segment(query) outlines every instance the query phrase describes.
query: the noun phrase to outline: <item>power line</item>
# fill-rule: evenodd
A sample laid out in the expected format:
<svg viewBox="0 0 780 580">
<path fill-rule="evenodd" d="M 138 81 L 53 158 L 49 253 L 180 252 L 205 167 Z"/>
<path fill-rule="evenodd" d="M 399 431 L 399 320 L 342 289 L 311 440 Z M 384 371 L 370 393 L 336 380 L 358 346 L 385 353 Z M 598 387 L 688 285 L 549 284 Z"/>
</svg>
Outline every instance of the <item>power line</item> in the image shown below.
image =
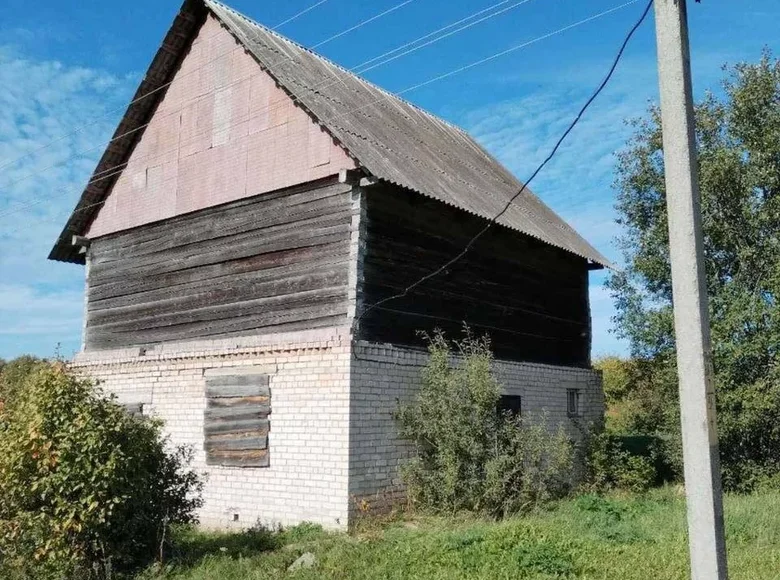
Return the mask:
<svg viewBox="0 0 780 580">
<path fill-rule="evenodd" d="M 507 7 L 476 20 L 447 33 L 437 37 L 429 41 L 381 61 L 366 68 L 362 68 L 359 72 L 361 74 L 395 60 L 460 32 L 501 14 L 532 1 L 533 0 L 521 0 Z M 461 23 L 487 11 L 493 8 L 507 3 L 504 1 L 480 11 L 474 15 L 440 29 L 436 32 L 451 28 Z M 402 47 L 408 46 L 430 36 L 436 33 L 432 33 Z M 394 52 L 401 49 L 396 49 Z"/>
<path fill-rule="evenodd" d="M 617 11 L 630 5 L 637 3 L 640 0 L 632 0 L 630 1 L 569 25 L 545 35 L 509 48 L 503 51 L 494 54 L 439 76 L 428 80 L 411 87 L 406 90 L 414 90 L 462 72 L 523 48 L 550 37 L 567 31 L 578 26 L 585 24 L 596 19 Z"/>
<path fill-rule="evenodd" d="M 351 70 L 367 65 L 383 57 L 404 49 L 418 42 L 445 30 L 449 29 L 499 6 L 506 4 L 511 0 L 502 0 L 502 1 L 487 7 L 459 20 L 431 32 L 417 39 L 404 44 L 384 54 L 367 60 L 353 68 Z"/>
<path fill-rule="evenodd" d="M 148 92 L 133 99 L 128 105 L 115 108 L 108 111 L 100 116 L 49 142 L 36 149 L 4 163 L 0 167 L 1 171 L 23 159 L 39 152 L 67 138 L 79 133 L 86 128 L 94 125 L 100 120 L 122 109 L 128 109 L 135 104 L 165 89 L 173 83 L 176 78 L 180 79 L 212 64 L 218 60 L 227 56 L 237 49 L 243 48 L 240 44 L 219 55 L 184 75 L 180 75 Z M 405 0 L 399 4 L 381 13 L 350 27 L 346 30 L 320 42 L 315 46 L 321 46 L 347 33 L 355 30 L 415 0 Z M 274 30 L 322 4 L 328 0 L 323 0 L 270 29 Z M 220 35 L 221 31 L 210 36 L 207 40 Z M 259 34 L 249 40 L 257 40 Z M 122 137 L 118 135 L 117 139 Z"/>
<path fill-rule="evenodd" d="M 542 339 L 570 342 L 579 340 L 575 338 L 566 338 L 558 336 L 537 334 L 508 329 L 506 328 L 471 322 L 468 326 L 509 333 L 516 335 Z M 414 312 L 377 306 L 377 309 L 397 314 L 407 315 L 411 315 L 416 317 L 432 319 L 461 324 L 467 321 L 436 315 L 427 314 L 427 313 Z M 583 321 L 577 321 L 570 318 L 565 321 L 584 325 Z M 542 313 L 531 313 L 540 316 L 547 316 Z"/>
<path fill-rule="evenodd" d="M 504 214 L 511 206 L 515 199 L 525 191 L 530 183 L 534 179 L 556 154 L 560 146 L 578 123 L 586 111 L 604 89 L 612 77 L 631 38 L 644 21 L 653 4 L 653 0 L 649 0 L 640 17 L 629 31 L 618 51 L 607 74 L 556 143 L 552 150 L 515 195 L 507 202 L 503 209 L 490 220 L 466 245 L 461 252 L 440 267 L 408 286 L 401 292 L 382 299 L 364 309 L 355 319 L 354 324 L 358 324 L 367 313 L 393 300 L 404 297 L 415 288 L 444 271 L 462 258 L 470 249 Z M 486 62 L 495 57 L 490 57 L 477 62 Z M 437 79 L 445 78 L 449 75 L 440 75 Z M 459 70 L 466 70 L 473 65 L 469 65 Z M 422 83 L 416 86 L 423 86 L 428 83 Z"/>
<path fill-rule="evenodd" d="M 45 167 L 29 173 L 8 183 L 6 187 L 14 185 L 31 178 L 77 157 L 107 146 L 112 143 L 132 135 L 146 128 L 150 123 L 146 123 L 111 138 L 106 143 L 100 143 L 85 150 L 80 151 L 62 160 Z M 406 0 L 353 26 L 317 44 L 313 48 L 319 47 L 384 16 L 415 0 Z M 170 81 L 148 93 L 131 101 L 127 108 L 143 99 L 169 86 L 174 82 L 214 63 L 237 49 L 242 48 L 242 45 L 238 45 L 189 72 L 179 75 Z M 121 107 L 111 111 L 78 129 L 72 133 L 56 139 L 34 151 L 24 155 L 6 164 L 0 166 L 0 170 L 7 166 L 48 147 L 94 124 L 106 115 L 121 109 Z M 245 81 L 254 75 L 251 74 L 240 79 L 235 80 L 220 88 L 222 90 Z M 273 65 L 277 66 L 289 60 L 295 61 L 295 57 L 285 57 Z M 171 116 L 182 112 L 184 107 L 165 114 L 164 116 Z M 312 89 L 327 88 L 320 86 L 333 79 L 326 79 Z M 246 39 L 250 42 L 258 41 L 259 31 L 255 36 Z M 264 109 L 269 111 L 274 107 L 270 105 Z M 323 2 L 319 2 L 308 9 L 312 9 Z M 274 30 L 282 25 L 278 25 L 270 30 Z M 380 58 L 385 55 L 380 55 L 374 58 Z M 279 104 L 276 108 L 283 106 Z M 531 0 L 524 0 L 523 3 Z M 215 34 L 211 38 L 219 35 Z M 297 101 L 297 97 L 292 100 Z"/>
<path fill-rule="evenodd" d="M 4 187 L 10 187 L 47 171 L 77 157 L 106 146 L 114 142 L 132 135 L 146 128 L 151 123 L 146 123 L 112 138 L 108 141 L 78 152 L 65 159 L 43 168 L 29 173 L 8 183 Z M 476 25 L 488 19 L 499 15 L 509 10 L 527 3 L 532 0 L 521 0 L 506 8 L 463 26 L 447 34 L 438 37 L 423 44 L 410 49 L 398 55 L 375 64 L 358 72 L 363 73 L 395 60 Z M 348 72 L 355 71 L 367 64 L 394 53 L 427 38 L 439 32 L 450 28 L 484 13 L 500 5 L 506 4 L 509 0 L 504 0 L 458 21 L 398 47 L 353 67 Z M 340 82 L 338 78 L 334 79 L 328 78 L 314 86 L 311 90 L 322 90 Z M 281 108 L 284 104 L 275 106 L 270 105 L 256 112 L 258 116 L 263 112 L 269 112 L 273 109 Z M 221 88 L 224 89 L 249 79 L 253 75 L 236 80 Z M 183 112 L 183 108 L 163 114 L 163 118 Z M 363 25 L 393 10 L 391 9 L 361 23 Z M 7 215 L 13 211 L 0 212 L 0 217 Z M 290 60 L 290 56 L 274 64 L 279 65 L 286 60 Z M 193 138 L 206 133 L 209 129 L 193 136 Z M 110 172 L 115 168 L 109 168 L 99 173 Z M 294 102 L 298 101 L 299 97 L 292 97 Z M 395 6 L 394 9 L 401 7 L 403 3 Z M 17 207 L 30 207 L 29 204 Z M 101 175 L 95 174 L 93 179 Z"/>
<path fill-rule="evenodd" d="M 329 0 L 319 0 L 319 1 L 311 5 L 276 25 L 271 29 L 275 30 L 299 18 L 314 9 L 328 1 Z"/>
<path fill-rule="evenodd" d="M 316 44 L 310 47 L 311 50 L 315 49 L 363 26 L 395 11 L 416 0 L 404 0 L 404 1 L 392 7 L 353 26 L 345 30 L 335 34 Z"/>
<path fill-rule="evenodd" d="M 529 45 L 557 34 L 561 33 L 574 27 L 591 21 L 599 17 L 604 16 L 618 9 L 633 3 L 639 0 L 633 0 L 633 1 L 615 8 L 605 11 L 593 16 L 539 37 L 533 40 L 514 47 L 512 50 L 518 50 Z M 86 185 L 90 185 L 112 177 L 122 172 L 121 168 L 128 164 L 126 162 L 115 167 L 107 169 L 100 173 L 107 174 L 92 179 Z M 355 109 L 343 113 L 323 122 L 328 123 L 376 104 L 393 96 L 389 93 L 382 97 Z M 451 76 L 456 72 L 451 72 L 434 78 L 434 80 L 409 87 L 395 94 L 396 96 L 408 92 L 426 84 Z M 17 206 L 17 208 L 0 215 L 2 217 L 23 209 L 30 207 L 49 200 L 51 198 L 41 198 L 23 206 Z M 75 209 L 74 211 L 80 211 L 103 204 L 106 200 Z M 74 189 L 69 189 L 62 192 L 61 195 L 69 194 Z M 469 66 L 456 69 L 458 72 L 471 67 Z M 487 58 L 476 62 L 485 62 L 491 58 Z M 169 151 L 157 157 L 170 153 Z M 229 130 L 229 126 L 222 130 Z M 502 51 L 503 55 L 508 51 Z"/>
<path fill-rule="evenodd" d="M 353 114 L 368 107 L 373 106 L 381 102 L 401 95 L 416 89 L 444 79 L 469 69 L 482 63 L 492 60 L 493 56 L 478 60 L 474 63 L 459 68 L 431 79 L 406 88 L 396 93 L 383 93 L 382 97 L 356 108 L 322 121 L 326 125 L 348 115 Z M 639 0 L 632 1 L 602 12 L 531 40 L 496 54 L 503 55 L 515 51 L 569 30 L 576 26 L 591 22 L 597 18 L 605 16 L 629 5 L 638 2 Z M 103 171 L 104 175 L 94 178 L 87 182 L 86 186 L 93 184 L 117 175 L 127 163 L 126 162 Z M 1 218 L 44 201 L 48 201 L 52 198 L 40 198 L 23 206 L 17 206 L 14 210 L 0 214 Z M 106 200 L 75 209 L 74 212 L 83 211 L 89 208 L 102 205 Z M 499 216 L 503 215 L 514 200 L 524 189 L 524 188 L 510 200 Z M 61 196 L 73 192 L 75 187 L 61 192 Z M 172 152 L 168 151 L 151 159 L 157 158 Z M 228 130 L 236 124 L 232 124 L 221 130 Z M 548 162 L 546 160 L 542 166 Z M 273 129 L 269 128 L 262 131 Z"/>
</svg>

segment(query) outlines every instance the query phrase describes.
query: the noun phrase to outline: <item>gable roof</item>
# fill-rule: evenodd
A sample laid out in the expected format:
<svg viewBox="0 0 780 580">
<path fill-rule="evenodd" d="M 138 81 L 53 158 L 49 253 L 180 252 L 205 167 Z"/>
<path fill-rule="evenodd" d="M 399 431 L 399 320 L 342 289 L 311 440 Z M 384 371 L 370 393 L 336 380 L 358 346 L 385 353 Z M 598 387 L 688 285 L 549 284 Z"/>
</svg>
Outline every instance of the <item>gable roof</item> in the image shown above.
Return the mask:
<svg viewBox="0 0 780 580">
<path fill-rule="evenodd" d="M 115 136 L 148 122 L 167 82 L 171 79 L 188 43 L 180 40 L 186 37 L 190 40 L 209 10 L 255 58 L 262 67 L 374 177 L 406 188 L 486 219 L 493 219 L 523 185 L 464 131 L 383 90 L 322 57 L 255 22 L 215 0 L 186 0 L 136 95 L 140 96 L 160 86 L 159 95 L 131 104 Z M 501 225 L 534 237 L 603 266 L 611 267 L 611 263 L 527 188 L 497 222 Z M 71 236 L 83 232 L 110 191 L 114 179 L 103 179 L 88 185 L 50 255 L 49 259 L 82 262 L 83 258 L 71 244 Z M 91 181 L 116 165 L 126 161 L 137 140 L 122 138 L 111 144 L 101 160 Z"/>
</svg>

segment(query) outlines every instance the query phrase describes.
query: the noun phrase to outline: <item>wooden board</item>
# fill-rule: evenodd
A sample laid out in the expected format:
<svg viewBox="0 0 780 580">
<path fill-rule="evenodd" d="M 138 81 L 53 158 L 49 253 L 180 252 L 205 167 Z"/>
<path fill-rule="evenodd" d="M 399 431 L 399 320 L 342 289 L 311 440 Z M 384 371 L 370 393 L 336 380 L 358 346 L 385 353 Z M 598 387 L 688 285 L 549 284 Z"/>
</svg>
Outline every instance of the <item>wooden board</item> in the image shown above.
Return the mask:
<svg viewBox="0 0 780 580">
<path fill-rule="evenodd" d="M 351 186 L 327 179 L 305 188 L 298 187 L 246 199 L 92 240 L 88 289 L 86 332 L 86 350 L 95 350 L 191 339 L 252 335 L 346 323 L 351 201 Z"/>
<path fill-rule="evenodd" d="M 266 467 L 270 465 L 268 450 L 268 435 L 270 428 L 269 416 L 271 412 L 270 399 L 269 376 L 265 374 L 246 373 L 233 375 L 223 374 L 206 377 L 206 389 L 207 407 L 204 413 L 204 449 L 206 453 L 207 465 L 217 465 L 233 467 Z"/>
</svg>

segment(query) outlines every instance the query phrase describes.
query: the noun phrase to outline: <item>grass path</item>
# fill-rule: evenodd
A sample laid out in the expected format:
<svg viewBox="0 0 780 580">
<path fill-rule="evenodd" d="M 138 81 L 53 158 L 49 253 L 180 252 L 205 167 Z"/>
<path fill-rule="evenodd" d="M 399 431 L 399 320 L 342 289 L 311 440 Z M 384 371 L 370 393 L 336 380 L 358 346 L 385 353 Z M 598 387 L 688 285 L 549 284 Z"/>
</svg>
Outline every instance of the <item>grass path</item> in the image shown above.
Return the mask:
<svg viewBox="0 0 780 580">
<path fill-rule="evenodd" d="M 685 580 L 688 576 L 684 501 L 670 489 L 656 491 L 644 498 L 584 496 L 558 504 L 550 510 L 497 523 L 477 519 L 421 517 L 364 526 L 354 534 L 328 534 L 313 526 L 302 525 L 279 533 L 263 531 L 227 536 L 184 531 L 179 534 L 177 554 L 165 569 L 143 573 L 138 580 L 254 580 L 275 578 L 369 580 L 389 579 L 474 580 L 578 578 L 592 580 Z M 780 580 L 780 492 L 741 497 L 731 496 L 726 499 L 726 520 L 731 580 Z M 288 574 L 287 567 L 303 552 L 313 552 L 317 558 L 317 567 Z"/>
</svg>

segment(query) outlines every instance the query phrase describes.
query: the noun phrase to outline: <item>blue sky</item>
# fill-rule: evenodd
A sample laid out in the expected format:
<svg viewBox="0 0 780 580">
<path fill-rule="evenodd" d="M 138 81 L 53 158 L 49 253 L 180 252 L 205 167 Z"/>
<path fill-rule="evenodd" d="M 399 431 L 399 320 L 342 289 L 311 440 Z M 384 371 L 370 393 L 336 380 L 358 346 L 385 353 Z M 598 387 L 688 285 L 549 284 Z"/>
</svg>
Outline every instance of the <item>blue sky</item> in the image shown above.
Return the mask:
<svg viewBox="0 0 780 580">
<path fill-rule="evenodd" d="M 0 251 L 0 357 L 9 358 L 24 353 L 52 355 L 58 347 L 66 357 L 79 349 L 83 303 L 83 267 L 46 261 L 49 250 L 136 87 L 179 7 L 179 0 L 138 0 L 122 3 L 88 0 L 76 2 L 5 0 L 0 30 Z M 605 72 L 623 36 L 644 7 L 643 0 L 604 17 L 404 95 L 407 99 L 467 129 L 522 180 L 534 170 Z M 613 158 L 630 133 L 622 121 L 641 114 L 657 97 L 653 19 L 649 18 L 630 46 L 615 78 L 531 188 L 611 259 L 619 259 L 612 240 L 619 231 L 614 221 Z M 626 0 L 530 0 L 476 26 L 366 73 L 367 78 L 395 92 L 622 4 Z M 776 24 L 780 19 L 780 4 L 775 0 L 706 0 L 689 6 L 695 93 L 718 89 L 722 63 L 758 60 L 762 47 L 780 48 Z M 498 2 L 494 0 L 413 0 L 392 13 L 322 46 L 318 51 L 349 68 Z M 401 2 L 397 0 L 330 0 L 278 30 L 305 45 L 312 45 Z M 603 286 L 604 274 L 596 273 L 591 285 L 595 354 L 624 353 L 627 346 L 609 332 L 613 305 Z M 272 27 L 315 2 L 311 0 L 228 0 L 230 6 Z M 9 166 L 21 154 L 37 151 Z M 507 8 L 518 1 L 512 0 L 495 9 Z"/>
</svg>

